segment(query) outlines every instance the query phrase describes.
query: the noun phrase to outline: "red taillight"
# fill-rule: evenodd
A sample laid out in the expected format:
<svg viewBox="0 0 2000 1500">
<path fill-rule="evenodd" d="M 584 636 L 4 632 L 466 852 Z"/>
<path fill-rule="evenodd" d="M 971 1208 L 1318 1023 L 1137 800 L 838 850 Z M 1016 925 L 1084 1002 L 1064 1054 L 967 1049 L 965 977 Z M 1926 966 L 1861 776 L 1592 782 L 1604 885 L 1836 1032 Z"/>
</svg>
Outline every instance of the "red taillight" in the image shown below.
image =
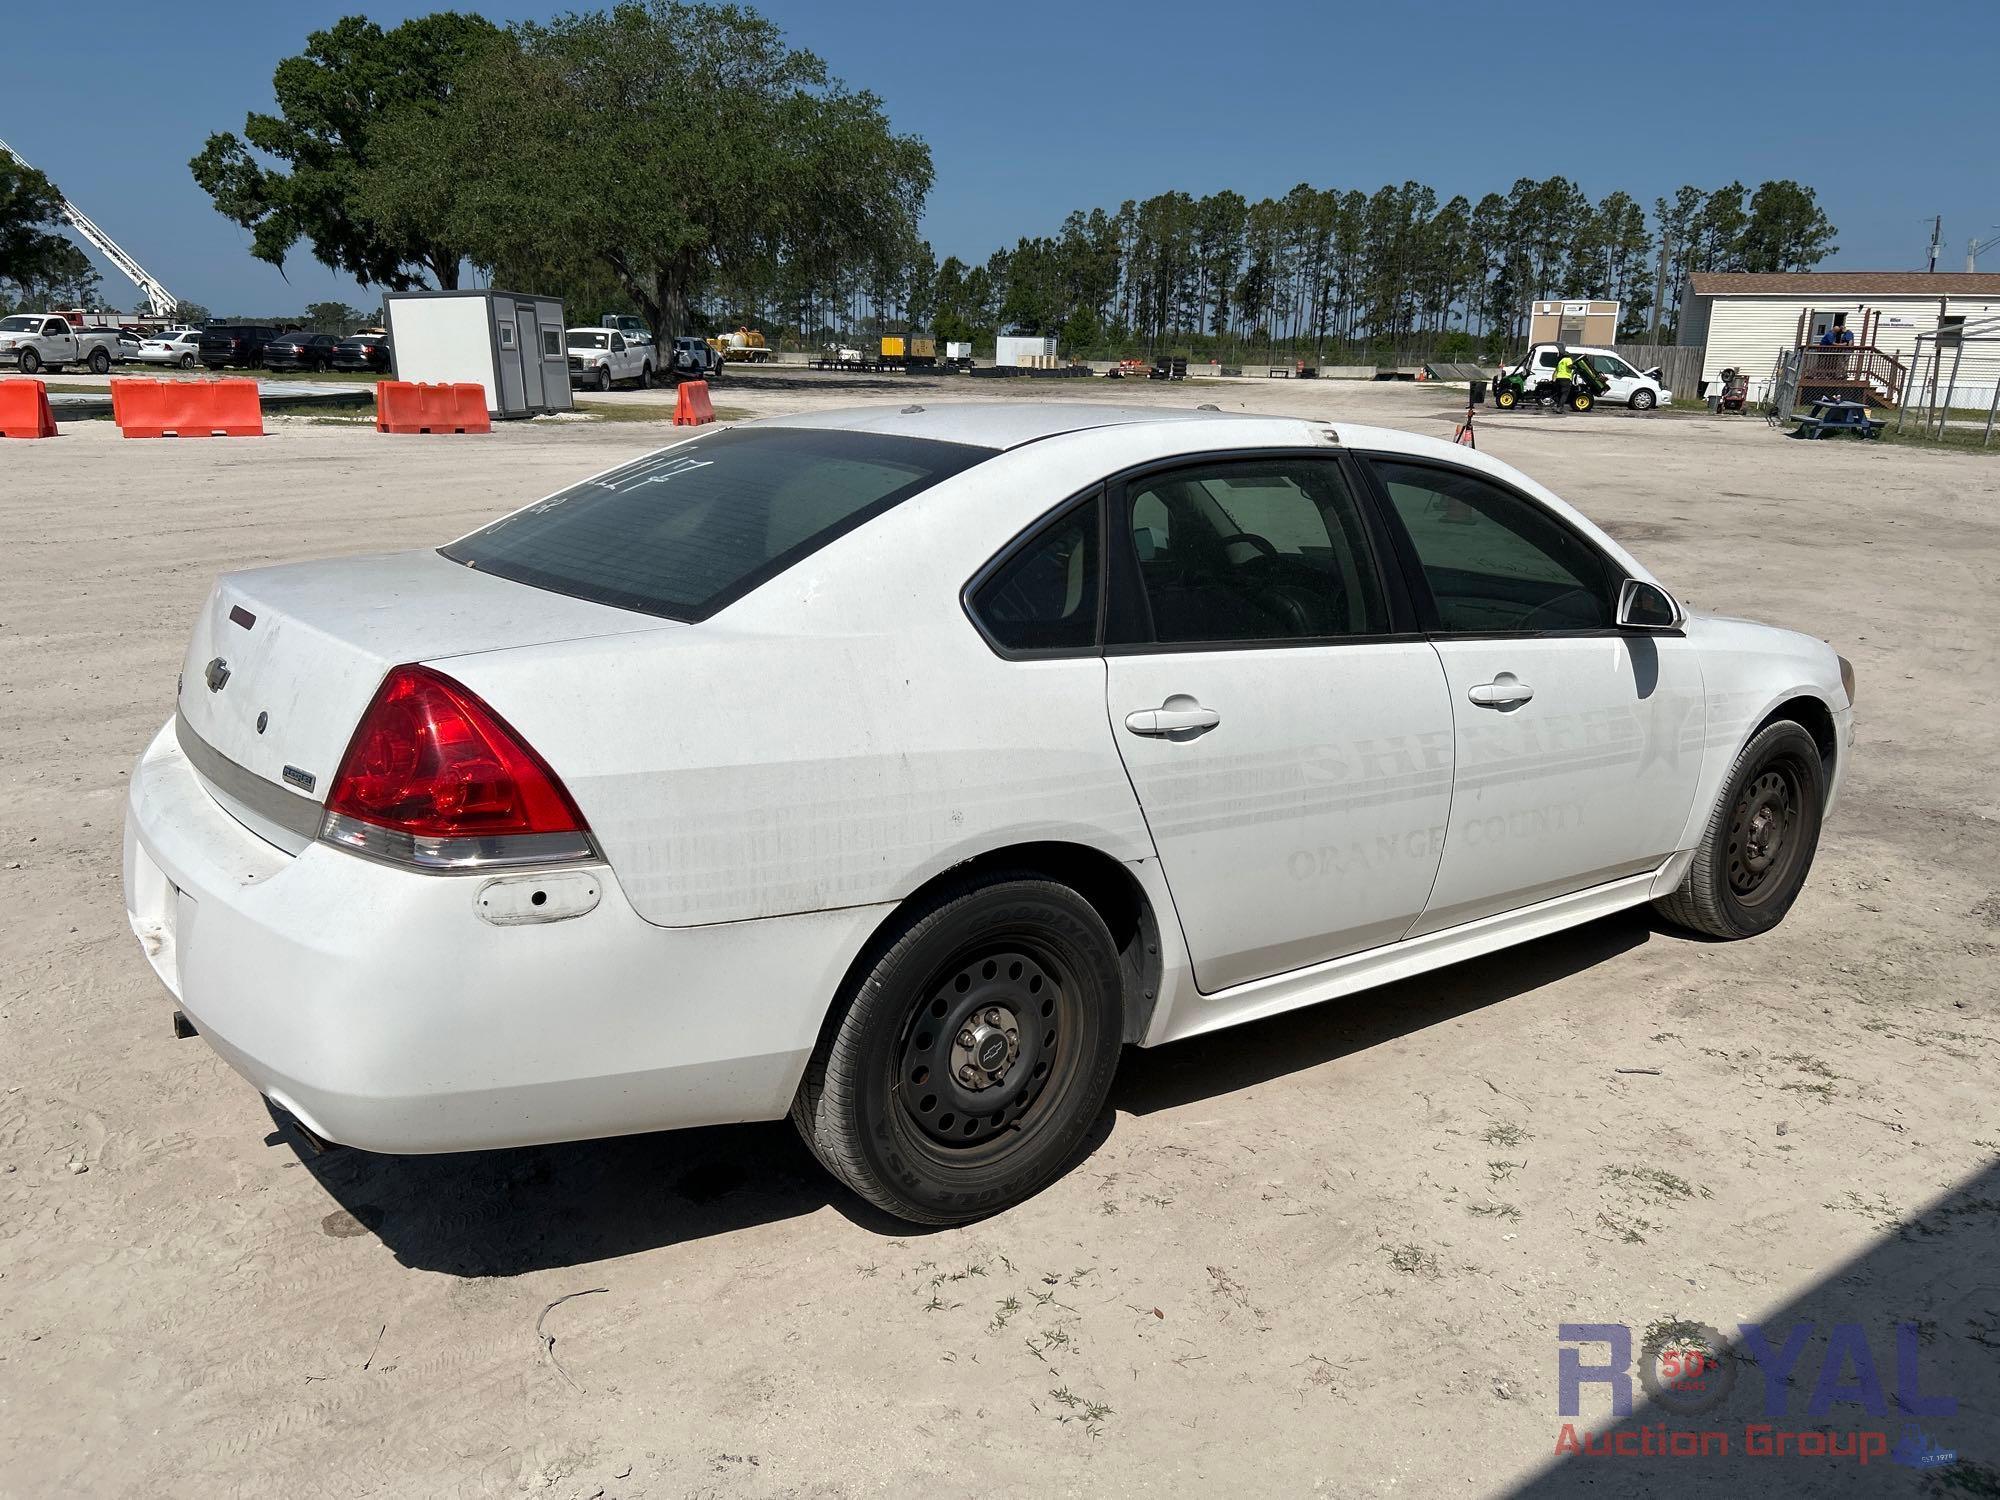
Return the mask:
<svg viewBox="0 0 2000 1500">
<path fill-rule="evenodd" d="M 404 665 L 391 670 L 360 722 L 337 773 L 326 803 L 330 833 L 338 819 L 348 819 L 392 832 L 433 850 L 437 841 L 515 838 L 526 835 L 573 835 L 571 846 L 589 849 L 586 826 L 564 787 L 540 757 L 478 696 L 445 675 L 420 666 Z M 565 857 L 556 847 L 562 840 L 536 840 L 548 857 Z M 361 848 L 361 840 L 343 837 L 334 840 Z M 424 863 L 458 863 L 434 858 Z"/>
</svg>

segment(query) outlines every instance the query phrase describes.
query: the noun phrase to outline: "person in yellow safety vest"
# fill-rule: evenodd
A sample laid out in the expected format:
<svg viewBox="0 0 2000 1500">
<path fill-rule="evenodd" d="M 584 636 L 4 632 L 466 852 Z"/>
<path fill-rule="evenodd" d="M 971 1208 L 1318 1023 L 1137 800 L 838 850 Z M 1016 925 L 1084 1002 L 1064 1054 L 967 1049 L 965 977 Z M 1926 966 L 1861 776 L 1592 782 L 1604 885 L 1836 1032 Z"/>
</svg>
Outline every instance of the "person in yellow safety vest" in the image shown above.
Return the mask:
<svg viewBox="0 0 2000 1500">
<path fill-rule="evenodd" d="M 1566 413 L 1570 407 L 1574 385 L 1575 370 L 1573 358 L 1567 351 L 1561 351 L 1554 369 L 1555 410 L 1559 414 Z"/>
</svg>

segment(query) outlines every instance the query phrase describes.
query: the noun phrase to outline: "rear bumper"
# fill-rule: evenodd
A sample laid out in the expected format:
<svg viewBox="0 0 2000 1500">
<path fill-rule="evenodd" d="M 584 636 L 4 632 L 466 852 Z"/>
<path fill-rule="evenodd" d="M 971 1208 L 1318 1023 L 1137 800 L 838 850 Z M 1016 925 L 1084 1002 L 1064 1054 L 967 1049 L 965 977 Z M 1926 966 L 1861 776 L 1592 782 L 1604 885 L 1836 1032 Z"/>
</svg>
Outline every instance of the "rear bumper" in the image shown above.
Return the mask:
<svg viewBox="0 0 2000 1500">
<path fill-rule="evenodd" d="M 512 1146 L 781 1116 L 787 1110 L 831 997 L 882 908 L 674 930 L 651 925 L 632 912 L 612 872 L 599 866 L 602 896 L 593 910 L 564 920 L 500 926 L 481 918 L 474 902 L 487 877 L 413 874 L 316 844 L 294 857 L 254 836 L 211 799 L 167 726 L 146 751 L 132 777 L 125 834 L 125 892 L 129 920 L 155 970 L 213 1049 L 254 1086 L 327 1140 L 384 1152 L 419 1153 Z"/>
</svg>

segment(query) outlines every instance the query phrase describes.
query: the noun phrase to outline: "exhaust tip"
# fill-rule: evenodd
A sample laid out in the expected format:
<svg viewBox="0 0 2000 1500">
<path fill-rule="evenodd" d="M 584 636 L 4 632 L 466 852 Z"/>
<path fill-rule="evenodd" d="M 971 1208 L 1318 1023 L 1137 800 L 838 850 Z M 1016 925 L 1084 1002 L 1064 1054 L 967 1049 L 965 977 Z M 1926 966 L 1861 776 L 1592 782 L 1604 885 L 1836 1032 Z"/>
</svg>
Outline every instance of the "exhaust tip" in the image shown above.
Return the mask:
<svg viewBox="0 0 2000 1500">
<path fill-rule="evenodd" d="M 329 1141 L 315 1132 L 289 1110 L 267 1097 L 265 1102 L 272 1115 L 282 1128 L 288 1128 L 298 1136 L 311 1155 L 315 1157 L 322 1156 L 342 1149 L 338 1143 Z"/>
<path fill-rule="evenodd" d="M 199 1036 L 198 1030 L 189 1018 L 181 1010 L 175 1010 L 172 1019 L 173 1033 L 176 1039 L 189 1039 Z"/>
</svg>

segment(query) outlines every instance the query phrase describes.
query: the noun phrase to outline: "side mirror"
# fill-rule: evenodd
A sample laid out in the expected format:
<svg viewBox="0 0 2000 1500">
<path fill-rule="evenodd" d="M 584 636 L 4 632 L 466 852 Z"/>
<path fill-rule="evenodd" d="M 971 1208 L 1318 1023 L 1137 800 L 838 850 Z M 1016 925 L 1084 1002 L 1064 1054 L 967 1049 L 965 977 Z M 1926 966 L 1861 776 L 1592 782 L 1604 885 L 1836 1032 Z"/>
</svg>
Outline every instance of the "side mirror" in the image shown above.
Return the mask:
<svg viewBox="0 0 2000 1500">
<path fill-rule="evenodd" d="M 1685 623 L 1686 615 L 1675 599 L 1658 585 L 1638 579 L 1627 578 L 1621 585 L 1616 612 L 1616 624 L 1619 629 L 1647 632 L 1677 631 Z"/>
</svg>

